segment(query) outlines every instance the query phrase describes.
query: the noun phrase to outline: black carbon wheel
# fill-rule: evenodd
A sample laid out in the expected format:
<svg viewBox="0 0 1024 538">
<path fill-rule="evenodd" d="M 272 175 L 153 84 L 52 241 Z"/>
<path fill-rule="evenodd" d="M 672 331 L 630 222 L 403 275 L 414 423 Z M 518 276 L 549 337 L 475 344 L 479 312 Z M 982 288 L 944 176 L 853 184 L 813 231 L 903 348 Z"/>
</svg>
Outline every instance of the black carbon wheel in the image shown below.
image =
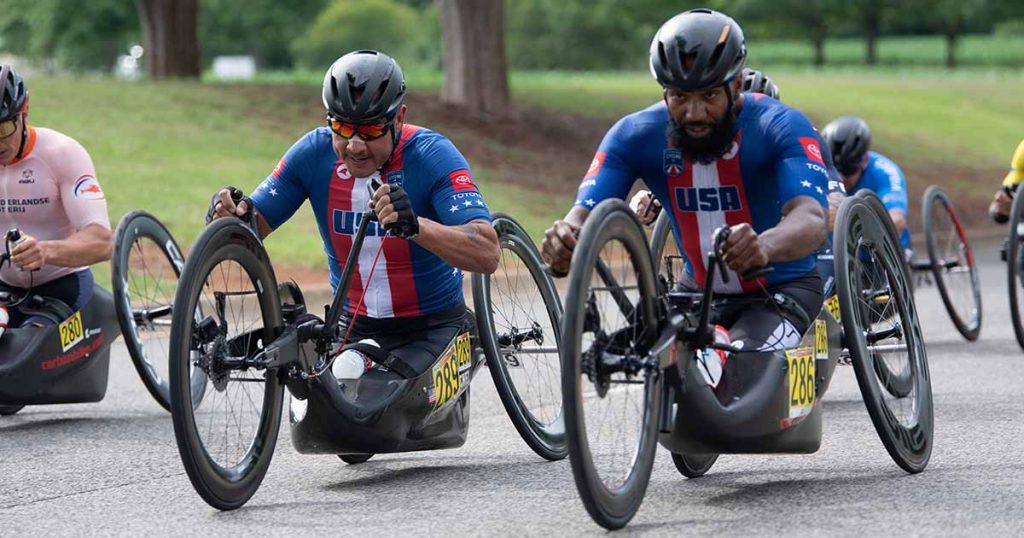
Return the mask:
<svg viewBox="0 0 1024 538">
<path fill-rule="evenodd" d="M 718 454 L 680 454 L 672 453 L 672 460 L 679 472 L 687 478 L 697 478 L 702 476 L 707 473 L 717 460 L 719 456 Z"/>
<path fill-rule="evenodd" d="M 144 385 L 156 401 L 166 409 L 170 410 L 170 397 L 168 352 L 173 302 L 178 279 L 185 262 L 180 249 L 167 229 L 155 217 L 144 211 L 132 211 L 122 218 L 116 229 L 112 262 L 112 280 L 115 309 L 126 347 Z M 205 385 L 204 376 L 194 376 L 193 399 L 201 398 Z"/>
<path fill-rule="evenodd" d="M 562 310 L 560 301 L 550 278 L 544 271 L 540 255 L 526 231 L 511 217 L 496 212 L 491 219 L 501 245 L 501 262 L 493 275 L 475 273 L 472 278 L 474 307 L 481 344 L 487 360 L 487 365 L 508 416 L 527 445 L 546 460 L 558 460 L 567 457 L 564 418 L 562 412 L 561 378 L 558 351 Z"/>
<path fill-rule="evenodd" d="M 170 365 L 171 409 L 176 441 L 186 471 L 196 491 L 210 505 L 223 511 L 242 506 L 257 490 L 270 464 L 278 435 L 284 390 L 276 371 L 244 366 L 244 359 L 252 356 L 275 338 L 283 327 L 281 307 L 274 275 L 262 244 L 245 224 L 233 217 L 216 220 L 200 234 L 185 265 L 175 298 L 170 341 Z M 193 401 L 193 375 L 205 375 L 208 379 L 202 401 Z M 197 323 L 195 312 L 200 309 L 206 314 Z"/>
<path fill-rule="evenodd" d="M 608 529 L 620 528 L 627 524 L 639 508 L 647 488 L 657 447 L 658 421 L 663 380 L 656 356 L 647 353 L 657 326 L 656 287 L 650 252 L 640 222 L 622 200 L 608 200 L 598 205 L 589 216 L 581 231 L 571 264 L 562 328 L 562 382 L 570 459 L 575 482 L 585 507 L 595 522 Z"/>
<path fill-rule="evenodd" d="M 893 460 L 907 472 L 918 473 L 926 467 L 930 457 L 934 425 L 931 388 L 926 351 L 913 298 L 909 285 L 909 276 L 900 245 L 895 242 L 875 210 L 859 197 L 852 197 L 843 202 L 836 219 L 834 249 L 840 310 L 845 337 L 864 402 L 877 432 Z"/>
</svg>

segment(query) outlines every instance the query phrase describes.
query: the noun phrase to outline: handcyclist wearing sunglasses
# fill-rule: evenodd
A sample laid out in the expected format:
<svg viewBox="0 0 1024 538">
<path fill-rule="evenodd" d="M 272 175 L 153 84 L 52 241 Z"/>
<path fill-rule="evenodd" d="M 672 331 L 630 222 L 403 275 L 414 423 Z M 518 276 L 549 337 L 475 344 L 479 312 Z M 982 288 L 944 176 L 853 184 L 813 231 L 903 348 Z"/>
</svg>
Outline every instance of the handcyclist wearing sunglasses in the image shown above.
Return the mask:
<svg viewBox="0 0 1024 538">
<path fill-rule="evenodd" d="M 230 189 L 222 189 L 212 198 L 208 218 L 245 214 L 251 202 L 263 237 L 284 224 L 307 199 L 312 206 L 328 258 L 332 288 L 337 286 L 363 211 L 372 208 L 380 221 L 370 224 L 345 306 L 347 324 L 356 319 L 349 341 L 372 339 L 390 355 L 384 369 L 375 369 L 366 375 L 411 377 L 425 371 L 463 326 L 466 311 L 462 291 L 463 271 L 490 273 L 496 269 L 500 255 L 497 236 L 490 223 L 490 213 L 464 157 L 447 138 L 429 129 L 406 123 L 405 81 L 399 64 L 383 53 L 365 50 L 342 55 L 327 71 L 322 88 L 327 126 L 312 130 L 295 143 L 249 199 L 233 204 Z M 384 183 L 371 194 L 367 186 L 375 179 Z"/>
<path fill-rule="evenodd" d="M 59 300 L 74 311 L 81 309 L 91 298 L 93 291 L 93 276 L 89 266 L 110 259 L 112 250 L 111 232 L 104 194 L 97 180 L 93 163 L 87 151 L 75 140 L 52 129 L 32 127 L 28 123 L 29 96 L 24 78 L 10 65 L 0 65 L 0 230 L 20 229 L 22 239 L 15 244 L 0 246 L 0 253 L 9 245 L 11 259 L 0 267 L 0 291 L 21 299 L 29 288 L 38 295 Z M 53 316 L 31 310 L 28 304 L 8 309 L 0 305 L 0 335 L 6 320 L 10 327 L 52 324 Z"/>
<path fill-rule="evenodd" d="M 815 268 L 815 252 L 826 239 L 826 198 L 829 176 L 815 129 L 801 113 L 760 93 L 741 93 L 741 73 L 747 56 L 741 28 L 730 16 L 701 8 L 682 13 L 666 22 L 655 36 L 650 51 L 650 70 L 664 90 L 662 101 L 619 120 L 605 136 L 579 188 L 574 207 L 547 231 L 542 253 L 555 272 L 567 271 L 576 241 L 574 235 L 595 205 L 607 198 L 625 199 L 635 179 L 640 177 L 669 214 L 679 249 L 686 261 L 682 287 L 695 289 L 703 285 L 713 231 L 723 225 L 732 229 L 724 248 L 724 258 L 732 275 L 728 283 L 715 279 L 714 322 L 730 330 L 733 343 L 745 349 L 776 349 L 795 345 L 822 305 L 822 282 Z M 751 281 L 736 277 L 766 265 L 771 271 Z"/>
</svg>

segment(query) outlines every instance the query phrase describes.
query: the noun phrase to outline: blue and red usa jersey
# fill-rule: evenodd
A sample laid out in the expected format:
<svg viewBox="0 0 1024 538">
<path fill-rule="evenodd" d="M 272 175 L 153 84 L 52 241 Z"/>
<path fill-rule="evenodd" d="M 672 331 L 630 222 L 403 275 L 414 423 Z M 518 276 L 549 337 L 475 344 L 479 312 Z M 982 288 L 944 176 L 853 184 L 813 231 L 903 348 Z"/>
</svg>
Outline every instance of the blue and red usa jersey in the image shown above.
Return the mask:
<svg viewBox="0 0 1024 538">
<path fill-rule="evenodd" d="M 704 164 L 685 159 L 679 150 L 671 146 L 668 137 L 669 114 L 664 101 L 620 119 L 605 136 L 578 191 L 576 204 L 589 209 L 606 198 L 625 198 L 636 178 L 642 179 L 653 194 L 669 212 L 679 249 L 685 259 L 686 270 L 700 286 L 705 282 L 707 256 L 712 247 L 713 231 L 721 226 L 749 223 L 758 234 L 777 225 L 781 219 L 783 206 L 796 196 L 809 196 L 825 207 L 831 173 L 822 155 L 820 138 L 809 121 L 799 112 L 767 96 L 748 93 L 737 121 L 735 140 L 730 150 L 712 163 Z M 803 276 L 813 270 L 815 257 L 810 254 L 794 261 L 771 263 L 772 270 L 764 278 L 769 285 Z M 715 290 L 722 293 L 748 293 L 757 290 L 757 284 L 731 274 L 728 285 L 719 278 L 714 284 Z"/>
<path fill-rule="evenodd" d="M 327 128 L 318 128 L 308 133 L 291 147 L 268 178 L 257 188 L 252 197 L 256 208 L 274 229 L 290 218 L 306 199 L 310 201 L 329 262 L 331 286 L 336 289 L 363 213 L 368 209 L 369 193 L 367 185 L 373 177 L 381 177 L 382 182 L 404 186 L 416 215 L 447 225 L 461 225 L 477 219 L 490 220 L 489 209 L 475 184 L 467 161 L 447 138 L 431 130 L 407 124 L 402 129 L 397 148 L 384 172 L 367 178 L 355 178 L 336 154 Z M 463 303 L 462 273 L 414 241 L 391 236 L 376 222 L 371 222 L 358 257 L 356 271 L 345 302 L 346 311 L 351 311 L 367 289 L 359 314 L 375 318 L 413 317 L 443 310 Z M 382 244 L 383 250 L 371 275 L 374 258 Z"/>
<path fill-rule="evenodd" d="M 858 191 L 866 189 L 875 192 L 882 200 L 886 208 L 890 210 L 897 209 L 907 215 L 908 209 L 907 189 L 905 177 L 902 171 L 891 159 L 870 150 L 867 164 L 860 178 L 849 194 L 854 194 Z M 899 240 L 904 248 L 910 248 L 910 236 L 909 227 L 905 227 Z"/>
</svg>

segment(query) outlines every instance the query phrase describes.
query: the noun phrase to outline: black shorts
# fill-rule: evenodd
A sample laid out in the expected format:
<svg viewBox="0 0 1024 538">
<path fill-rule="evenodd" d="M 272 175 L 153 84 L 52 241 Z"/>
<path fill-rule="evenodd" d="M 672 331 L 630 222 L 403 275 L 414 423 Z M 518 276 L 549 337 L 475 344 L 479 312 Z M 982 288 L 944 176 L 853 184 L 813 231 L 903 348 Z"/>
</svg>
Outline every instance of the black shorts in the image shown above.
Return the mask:
<svg viewBox="0 0 1024 538">
<path fill-rule="evenodd" d="M 66 304 L 74 311 L 80 310 L 91 300 L 94 289 L 94 278 L 91 269 L 88 268 L 63 276 L 41 285 L 34 285 L 31 290 L 31 294 L 58 299 Z M 53 324 L 47 318 L 35 315 L 23 315 L 16 306 L 15 308 L 9 308 L 9 327 L 23 327 L 30 324 L 43 325 Z M 12 286 L 0 281 L 0 291 L 9 292 L 15 297 L 22 297 L 26 293 L 25 289 Z"/>
<path fill-rule="evenodd" d="M 767 294 L 762 291 L 739 295 L 716 295 L 712 309 L 711 322 L 724 327 L 729 331 L 733 345 L 748 351 L 764 351 L 788 348 L 796 346 L 819 312 L 823 303 L 822 280 L 815 269 L 802 277 L 767 287 Z"/>
<path fill-rule="evenodd" d="M 365 339 L 373 339 L 386 352 L 403 363 L 417 376 L 426 371 L 459 333 L 468 327 L 467 316 L 468 312 L 464 304 L 460 304 L 448 309 L 416 317 L 379 319 L 358 316 L 348 339 L 349 343 Z M 372 377 L 403 377 L 391 372 L 375 369 L 365 374 Z M 342 320 L 342 327 L 347 326 L 348 320 L 347 314 Z"/>
</svg>

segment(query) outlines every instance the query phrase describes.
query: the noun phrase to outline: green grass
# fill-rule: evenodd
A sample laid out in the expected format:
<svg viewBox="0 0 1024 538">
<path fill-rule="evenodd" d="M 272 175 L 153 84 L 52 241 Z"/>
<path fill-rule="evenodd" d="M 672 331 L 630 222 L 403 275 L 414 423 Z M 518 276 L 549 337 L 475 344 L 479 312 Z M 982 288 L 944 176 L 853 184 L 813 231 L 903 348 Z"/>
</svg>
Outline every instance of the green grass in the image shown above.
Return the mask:
<svg viewBox="0 0 1024 538">
<path fill-rule="evenodd" d="M 854 69 L 820 71 L 770 67 L 765 69 L 779 84 L 784 101 L 808 114 L 819 127 L 833 118 L 845 114 L 862 115 L 872 127 L 878 147 L 900 162 L 913 166 L 929 166 L 947 163 L 980 169 L 1005 167 L 1014 148 L 1021 138 L 1021 99 L 1019 90 L 1024 84 L 1024 75 L 1010 72 L 973 73 L 951 76 L 942 70 L 924 69 L 882 72 Z M 541 106 L 555 106 L 564 110 L 611 119 L 649 105 L 660 98 L 659 89 L 648 73 L 520 73 L 512 77 L 513 93 L 517 99 Z"/>
<path fill-rule="evenodd" d="M 995 36 L 987 35 L 963 35 L 958 41 L 956 56 L 959 65 L 965 66 L 1024 69 L 1024 36 Z M 879 66 L 926 66 L 941 67 L 945 65 L 946 47 L 944 36 L 926 36 L 883 37 L 877 41 L 877 51 Z M 750 62 L 763 65 L 811 65 L 813 58 L 813 48 L 808 40 L 784 40 L 780 41 L 759 41 L 750 45 Z M 865 57 L 865 41 L 861 38 L 834 38 L 826 41 L 825 56 L 827 66 L 863 65 Z"/>
<path fill-rule="evenodd" d="M 279 84 L 124 83 L 102 78 L 32 78 L 32 124 L 58 129 L 78 139 L 91 153 L 108 200 L 112 224 L 130 209 L 146 209 L 162 220 L 182 245 L 190 245 L 200 230 L 210 195 L 222 185 L 231 184 L 250 190 L 264 178 L 291 144 L 306 131 L 319 124 L 319 82 L 312 73 L 277 76 Z M 986 171 L 1003 169 L 1020 138 L 1020 92 L 1024 79 L 1021 72 L 1000 71 L 947 73 L 943 70 L 872 71 L 856 68 L 823 71 L 771 66 L 765 70 L 779 82 L 784 101 L 806 112 L 819 125 L 841 114 L 860 114 L 872 125 L 877 147 L 904 166 L 937 169 L 950 164 Z M 612 120 L 660 99 L 660 91 L 647 73 L 513 73 L 510 82 L 515 101 Z M 535 238 L 569 207 L 572 199 L 528 191 L 496 179 L 497 172 L 471 163 L 493 210 L 507 212 L 520 219 Z M 274 261 L 322 267 L 325 259 L 312 214 L 306 207 L 267 241 Z M 409 72 L 413 90 L 436 90 L 442 81 L 439 72 Z"/>
<path fill-rule="evenodd" d="M 204 84 L 184 82 L 128 83 L 102 78 L 31 78 L 32 97 L 31 124 L 57 129 L 79 140 L 90 152 L 106 195 L 112 227 L 128 210 L 145 209 L 161 220 L 184 247 L 191 244 L 200 231 L 211 195 L 222 185 L 232 184 L 250 192 L 274 167 L 281 156 L 301 135 L 322 122 L 316 106 L 319 101 L 319 82 L 310 85 L 300 76 L 301 85 L 289 79 L 278 86 Z M 536 236 L 540 235 L 556 210 L 563 211 L 571 201 L 555 199 L 491 181 L 487 168 L 473 167 L 491 208 L 515 215 Z M 272 260 L 323 268 L 326 259 L 314 219 L 307 205 L 267 241 Z M 97 279 L 109 283 L 109 268 L 97 268 Z"/>
</svg>

